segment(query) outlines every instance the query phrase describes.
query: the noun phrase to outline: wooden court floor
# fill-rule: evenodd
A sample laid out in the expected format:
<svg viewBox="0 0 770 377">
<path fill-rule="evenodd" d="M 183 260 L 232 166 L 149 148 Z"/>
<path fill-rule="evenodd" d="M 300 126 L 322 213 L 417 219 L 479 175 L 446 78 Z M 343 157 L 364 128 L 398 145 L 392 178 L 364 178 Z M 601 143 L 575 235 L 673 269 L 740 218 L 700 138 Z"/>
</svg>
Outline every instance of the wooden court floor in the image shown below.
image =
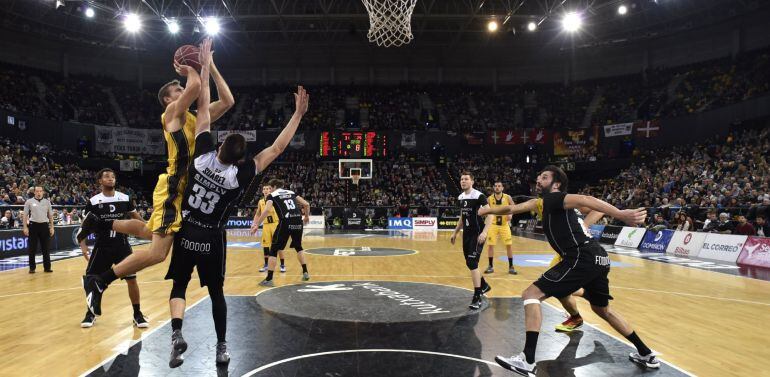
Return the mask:
<svg viewBox="0 0 770 377">
<path fill-rule="evenodd" d="M 630 321 L 643 339 L 667 361 L 693 374 L 701 376 L 770 376 L 770 372 L 764 363 L 770 356 L 765 326 L 770 321 L 770 282 L 757 280 L 612 254 L 612 259 L 623 263 L 625 267 L 613 269 L 610 275 L 611 290 L 615 300 L 611 304 Z M 131 322 L 131 308 L 124 282 L 116 282 L 105 294 L 102 315 L 91 330 L 79 328 L 85 309 L 81 280 L 86 264 L 83 257 L 54 262 L 52 274 L 28 274 L 26 268 L 0 272 L 0 353 L 4 356 L 0 362 L 0 376 L 74 376 L 81 375 L 127 347 L 148 331 L 135 329 Z M 449 245 L 449 232 L 438 232 L 435 239 L 418 240 L 407 237 L 358 237 L 306 235 L 305 248 L 359 246 L 403 248 L 417 250 L 416 255 L 386 257 L 363 257 L 308 255 L 308 264 L 313 281 L 358 280 L 383 280 L 439 283 L 468 288 L 470 284 L 460 245 Z M 261 250 L 243 246 L 256 240 L 252 237 L 230 235 L 228 242 L 243 242 L 240 246 L 229 246 L 225 293 L 229 295 L 252 295 L 261 290 L 257 284 L 264 276 L 256 270 L 261 263 Z M 163 280 L 168 261 L 141 272 L 138 276 L 142 298 L 142 308 L 153 329 L 169 320 L 167 302 L 171 284 Z M 503 261 L 495 260 L 499 272 L 486 276 L 493 288 L 490 297 L 515 297 L 545 270 L 544 266 L 518 267 L 519 276 L 508 275 Z M 514 251 L 520 254 L 551 254 L 546 242 L 514 237 Z M 275 275 L 277 285 L 300 282 L 301 272 L 293 252 L 287 252 L 288 273 Z M 613 330 L 592 314 L 584 301 L 579 300 L 580 309 L 587 321 L 610 334 L 618 336 Z M 194 278 L 187 293 L 189 305 L 207 295 Z M 498 246 L 497 255 L 501 257 L 503 249 Z M 486 257 L 480 265 L 486 266 Z"/>
</svg>

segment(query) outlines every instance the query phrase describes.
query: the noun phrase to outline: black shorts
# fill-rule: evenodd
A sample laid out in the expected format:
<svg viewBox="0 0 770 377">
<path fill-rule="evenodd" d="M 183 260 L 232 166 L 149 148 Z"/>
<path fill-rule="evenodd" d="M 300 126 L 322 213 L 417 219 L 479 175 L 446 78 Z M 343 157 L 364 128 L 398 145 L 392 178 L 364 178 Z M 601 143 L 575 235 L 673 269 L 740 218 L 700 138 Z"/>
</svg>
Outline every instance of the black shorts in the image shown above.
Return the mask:
<svg viewBox="0 0 770 377">
<path fill-rule="evenodd" d="M 595 306 L 606 307 L 613 298 L 610 294 L 608 276 L 610 271 L 609 260 L 605 253 L 592 254 L 596 260 L 592 263 L 588 258 L 582 259 L 569 259 L 563 260 L 545 272 L 534 284 L 549 297 L 562 298 L 570 295 L 581 288 L 585 290 L 583 297 Z M 602 248 L 598 245 L 594 246 L 589 245 L 585 248 Z"/>
<path fill-rule="evenodd" d="M 286 224 L 279 223 L 272 238 L 272 243 L 270 247 L 270 252 L 271 256 L 276 256 L 278 251 L 284 250 L 290 237 L 291 241 L 290 247 L 295 249 L 298 253 L 303 250 L 302 242 L 303 230 L 304 228 L 302 223 Z"/>
<path fill-rule="evenodd" d="M 93 248 L 91 252 L 86 271 L 86 275 L 98 275 L 108 270 L 114 265 L 119 263 L 128 256 L 132 254 L 131 245 L 127 244 L 116 244 L 112 245 L 108 244 L 96 244 Z M 135 279 L 137 275 L 133 274 L 121 278 L 125 280 Z"/>
<path fill-rule="evenodd" d="M 480 233 L 476 232 L 467 232 L 463 231 L 463 252 L 466 259 L 471 258 L 478 262 L 480 258 L 483 253 L 484 244 L 478 244 L 478 237 Z"/>
<path fill-rule="evenodd" d="M 171 261 L 165 279 L 172 279 L 176 281 L 189 281 L 192 275 L 193 267 L 197 267 L 201 287 L 206 286 L 223 286 L 226 269 L 226 232 L 221 230 L 211 230 L 202 228 L 183 222 L 181 229 L 175 234 Z"/>
</svg>

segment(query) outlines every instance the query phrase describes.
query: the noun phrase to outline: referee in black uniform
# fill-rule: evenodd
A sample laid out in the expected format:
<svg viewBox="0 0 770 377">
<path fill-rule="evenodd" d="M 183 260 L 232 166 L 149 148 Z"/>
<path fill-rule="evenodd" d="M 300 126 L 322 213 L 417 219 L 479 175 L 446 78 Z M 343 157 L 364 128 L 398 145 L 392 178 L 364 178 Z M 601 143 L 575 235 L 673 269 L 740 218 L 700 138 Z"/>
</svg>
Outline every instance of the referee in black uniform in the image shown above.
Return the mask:
<svg viewBox="0 0 770 377">
<path fill-rule="evenodd" d="M 35 257 L 39 243 L 43 257 L 43 264 L 45 272 L 53 272 L 51 268 L 50 251 L 50 240 L 54 233 L 53 217 L 51 204 L 49 200 L 43 197 L 44 192 L 43 188 L 38 186 L 34 190 L 34 197 L 26 200 L 23 213 L 23 234 L 28 237 L 29 273 L 35 273 L 36 266 Z"/>
</svg>

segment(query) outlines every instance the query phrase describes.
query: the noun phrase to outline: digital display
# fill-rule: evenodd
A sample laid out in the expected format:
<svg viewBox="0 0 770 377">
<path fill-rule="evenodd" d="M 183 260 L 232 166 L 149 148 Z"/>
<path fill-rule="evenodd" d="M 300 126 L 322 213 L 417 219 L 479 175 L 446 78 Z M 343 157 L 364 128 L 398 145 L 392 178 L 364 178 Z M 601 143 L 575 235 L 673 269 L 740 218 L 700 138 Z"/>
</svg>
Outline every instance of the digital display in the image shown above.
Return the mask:
<svg viewBox="0 0 770 377">
<path fill-rule="evenodd" d="M 387 156 L 387 137 L 385 133 L 356 131 L 328 131 L 321 133 L 320 148 L 320 157 L 327 157 L 364 158 L 383 157 Z"/>
</svg>

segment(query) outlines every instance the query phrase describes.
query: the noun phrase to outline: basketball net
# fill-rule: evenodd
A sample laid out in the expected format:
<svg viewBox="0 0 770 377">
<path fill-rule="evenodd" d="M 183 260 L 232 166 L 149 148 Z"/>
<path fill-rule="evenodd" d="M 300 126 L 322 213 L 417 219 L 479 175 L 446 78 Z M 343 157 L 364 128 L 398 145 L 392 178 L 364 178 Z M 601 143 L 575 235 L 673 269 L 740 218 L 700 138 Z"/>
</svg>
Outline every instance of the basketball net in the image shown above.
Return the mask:
<svg viewBox="0 0 770 377">
<path fill-rule="evenodd" d="M 351 173 L 351 177 L 353 184 L 358 185 L 359 185 L 359 183 L 361 175 L 356 173 Z"/>
<path fill-rule="evenodd" d="M 379 47 L 398 47 L 409 43 L 414 38 L 411 29 L 411 17 L 417 0 L 362 0 L 369 14 L 370 28 L 367 35 L 370 42 L 376 43 Z"/>
</svg>

